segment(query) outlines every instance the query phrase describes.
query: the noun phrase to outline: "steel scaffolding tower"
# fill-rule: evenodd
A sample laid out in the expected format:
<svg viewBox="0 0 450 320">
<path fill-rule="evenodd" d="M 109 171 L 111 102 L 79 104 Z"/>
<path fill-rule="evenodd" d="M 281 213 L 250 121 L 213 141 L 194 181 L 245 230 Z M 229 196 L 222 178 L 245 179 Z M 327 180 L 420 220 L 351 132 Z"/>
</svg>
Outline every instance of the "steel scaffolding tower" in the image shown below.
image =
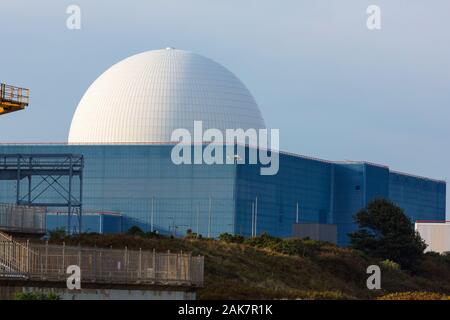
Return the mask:
<svg viewBox="0 0 450 320">
<path fill-rule="evenodd" d="M 45 207 L 67 208 L 68 215 L 67 228 L 67 232 L 71 233 L 76 232 L 81 232 L 82 220 L 83 178 L 84 158 L 82 155 L 72 154 L 0 154 L 0 180 L 8 180 L 16 182 L 16 204 L 19 205 Z M 73 225 L 72 217 L 75 215 L 78 221 L 78 226 Z"/>
</svg>

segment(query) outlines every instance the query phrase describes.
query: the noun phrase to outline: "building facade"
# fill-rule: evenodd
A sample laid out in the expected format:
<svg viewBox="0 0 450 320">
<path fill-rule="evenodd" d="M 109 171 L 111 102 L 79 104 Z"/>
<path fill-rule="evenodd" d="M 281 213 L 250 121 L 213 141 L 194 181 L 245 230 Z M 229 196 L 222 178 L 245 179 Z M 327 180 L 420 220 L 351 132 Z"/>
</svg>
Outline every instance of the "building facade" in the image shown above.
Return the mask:
<svg viewBox="0 0 450 320">
<path fill-rule="evenodd" d="M 388 167 L 362 162 L 333 162 L 280 152 L 280 168 L 278 174 L 271 176 L 260 175 L 260 164 L 201 165 L 175 165 L 171 159 L 172 144 L 143 145 L 0 145 L 0 154 L 80 154 L 84 156 L 85 166 L 83 176 L 83 212 L 109 212 L 120 213 L 120 223 L 115 222 L 116 227 L 101 228 L 99 219 L 90 217 L 96 224 L 91 228 L 83 226 L 83 230 L 102 230 L 106 232 L 119 232 L 136 225 L 145 231 L 155 230 L 164 234 L 184 235 L 188 229 L 206 236 L 216 237 L 225 232 L 250 236 L 255 228 L 257 235 L 266 232 L 275 236 L 292 237 L 292 229 L 297 219 L 297 205 L 299 222 L 310 223 L 333 224 L 337 226 L 338 245 L 348 244 L 347 234 L 357 228 L 352 217 L 371 200 L 380 197 L 389 199 L 401 207 L 412 220 L 445 220 L 446 182 L 389 171 Z M 0 203 L 14 203 L 16 199 L 16 181 L 0 181 Z M 54 200 L 59 196 L 56 190 L 46 190 L 41 196 L 44 202 Z M 25 186 L 28 182 L 24 179 L 21 183 Z"/>
</svg>

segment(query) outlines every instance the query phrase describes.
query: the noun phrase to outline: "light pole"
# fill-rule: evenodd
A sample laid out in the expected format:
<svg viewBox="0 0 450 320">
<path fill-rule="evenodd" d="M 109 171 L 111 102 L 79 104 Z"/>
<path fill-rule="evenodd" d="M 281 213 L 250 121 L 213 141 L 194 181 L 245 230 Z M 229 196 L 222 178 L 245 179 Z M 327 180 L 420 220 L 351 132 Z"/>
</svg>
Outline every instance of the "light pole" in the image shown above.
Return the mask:
<svg viewBox="0 0 450 320">
<path fill-rule="evenodd" d="M 255 208 L 255 238 L 257 235 L 257 227 L 258 211 L 258 198 L 256 195 Z"/>
<path fill-rule="evenodd" d="M 151 207 L 151 233 L 155 232 L 154 231 L 154 196 L 152 196 Z"/>
<path fill-rule="evenodd" d="M 177 236 L 176 235 L 176 232 L 175 232 L 177 228 L 183 227 L 187 228 L 190 226 L 186 225 L 176 225 L 175 222 L 175 218 L 173 217 L 167 217 L 172 220 L 172 225 L 170 226 L 169 224 L 169 231 L 171 231 L 173 237 Z"/>
<path fill-rule="evenodd" d="M 199 218 L 200 210 L 200 206 L 201 205 L 197 204 L 197 214 L 196 229 L 196 235 L 198 239 L 199 236 Z"/>
<path fill-rule="evenodd" d="M 251 236 L 253 239 L 254 235 L 254 225 L 255 213 L 254 202 L 252 202 L 252 216 L 251 220 L 252 218 L 251 223 Z"/>
<path fill-rule="evenodd" d="M 211 213 L 212 207 L 212 199 L 210 195 L 209 200 L 209 216 L 208 220 L 209 218 L 208 227 L 208 238 L 211 238 L 211 228 L 212 216 L 211 218 L 212 212 Z"/>
</svg>

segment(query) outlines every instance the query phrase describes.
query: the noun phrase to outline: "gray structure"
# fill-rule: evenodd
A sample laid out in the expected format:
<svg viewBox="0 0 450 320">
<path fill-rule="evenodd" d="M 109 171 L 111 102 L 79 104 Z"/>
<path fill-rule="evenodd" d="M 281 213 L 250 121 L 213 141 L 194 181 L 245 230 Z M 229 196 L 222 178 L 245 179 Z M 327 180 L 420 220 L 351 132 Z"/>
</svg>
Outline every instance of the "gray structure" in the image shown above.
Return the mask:
<svg viewBox="0 0 450 320">
<path fill-rule="evenodd" d="M 336 244 L 337 242 L 337 226 L 333 224 L 308 223 L 307 223 L 297 223 L 293 225 L 293 238 L 309 238 L 313 240 L 325 241 Z"/>
<path fill-rule="evenodd" d="M 46 232 L 46 208 L 42 207 L 38 207 L 20 206 L 12 204 L 0 204 L 0 231 L 17 234 L 36 235 L 44 235 Z"/>
</svg>

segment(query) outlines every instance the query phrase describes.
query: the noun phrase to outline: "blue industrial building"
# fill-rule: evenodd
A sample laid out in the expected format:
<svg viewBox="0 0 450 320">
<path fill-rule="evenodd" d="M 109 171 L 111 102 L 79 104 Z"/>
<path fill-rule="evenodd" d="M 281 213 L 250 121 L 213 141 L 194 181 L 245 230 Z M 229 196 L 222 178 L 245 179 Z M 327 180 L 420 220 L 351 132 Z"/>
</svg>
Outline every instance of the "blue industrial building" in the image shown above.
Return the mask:
<svg viewBox="0 0 450 320">
<path fill-rule="evenodd" d="M 122 214 L 110 212 L 82 212 L 82 225 L 81 232 L 86 233 L 110 234 L 121 233 L 128 230 L 123 230 L 123 219 Z M 46 217 L 46 230 L 67 230 L 68 220 L 67 212 L 62 212 L 48 211 Z"/>
<path fill-rule="evenodd" d="M 390 199 L 403 208 L 412 220 L 445 220 L 445 204 L 446 186 L 445 182 L 390 171 L 388 167 L 362 162 L 332 162 L 284 153 L 280 153 L 280 169 L 276 176 L 260 176 L 260 165 L 244 164 L 214 165 L 174 165 L 170 156 L 173 145 L 0 145 L 0 154 L 82 154 L 85 158 L 83 207 L 85 212 L 119 212 L 123 217 L 111 217 L 112 221 L 100 228 L 102 218 L 93 218 L 91 213 L 84 219 L 83 230 L 93 232 L 119 232 L 136 225 L 149 232 L 153 215 L 153 228 L 161 233 L 183 235 L 189 229 L 204 235 L 216 236 L 225 232 L 250 236 L 252 231 L 252 207 L 258 202 L 257 235 L 266 232 L 276 236 L 292 237 L 292 226 L 296 221 L 296 208 L 298 202 L 300 222 L 315 222 L 325 224 L 336 224 L 338 231 L 338 243 L 344 246 L 347 242 L 347 234 L 356 228 L 352 216 L 372 199 L 379 197 Z M 15 202 L 15 181 L 0 181 L 0 202 Z M 45 197 L 57 197 L 56 192 L 51 192 Z M 22 185 L 26 187 L 27 181 L 23 180 Z M 58 224 L 64 223 L 65 217 Z"/>
<path fill-rule="evenodd" d="M 215 237 L 225 232 L 249 236 L 266 232 L 275 236 L 288 237 L 293 236 L 293 226 L 296 222 L 337 225 L 337 242 L 343 246 L 348 242 L 347 234 L 356 228 L 352 217 L 371 200 L 378 197 L 390 199 L 404 209 L 412 220 L 445 220 L 446 182 L 389 171 L 389 167 L 363 162 L 333 162 L 280 152 L 279 172 L 274 175 L 261 175 L 261 164 L 213 164 L 177 165 L 172 161 L 171 152 L 174 144 L 173 133 L 180 129 L 194 134 L 193 143 L 198 146 L 210 142 L 209 138 L 195 136 L 195 123 L 202 122 L 203 128 L 224 132 L 229 129 L 264 130 L 266 126 L 257 104 L 245 85 L 232 73 L 214 61 L 187 51 L 166 48 L 142 53 L 123 60 L 106 71 L 87 90 L 76 109 L 71 125 L 67 144 L 0 145 L 0 155 L 8 155 L 0 166 L 0 202 L 24 204 L 48 204 L 51 210 L 65 210 L 54 205 L 67 203 L 68 217 L 79 211 L 87 213 L 115 212 L 121 215 L 88 214 L 84 217 L 81 230 L 89 232 L 121 232 L 136 225 L 147 231 L 152 230 L 167 234 L 184 235 L 188 229 L 206 236 Z M 63 223 L 60 216 L 49 214 L 48 228 L 60 227 Z M 47 155 L 67 155 L 53 160 Z M 22 190 L 30 190 L 23 196 Z M 81 220 L 73 219 L 74 224 Z"/>
</svg>

